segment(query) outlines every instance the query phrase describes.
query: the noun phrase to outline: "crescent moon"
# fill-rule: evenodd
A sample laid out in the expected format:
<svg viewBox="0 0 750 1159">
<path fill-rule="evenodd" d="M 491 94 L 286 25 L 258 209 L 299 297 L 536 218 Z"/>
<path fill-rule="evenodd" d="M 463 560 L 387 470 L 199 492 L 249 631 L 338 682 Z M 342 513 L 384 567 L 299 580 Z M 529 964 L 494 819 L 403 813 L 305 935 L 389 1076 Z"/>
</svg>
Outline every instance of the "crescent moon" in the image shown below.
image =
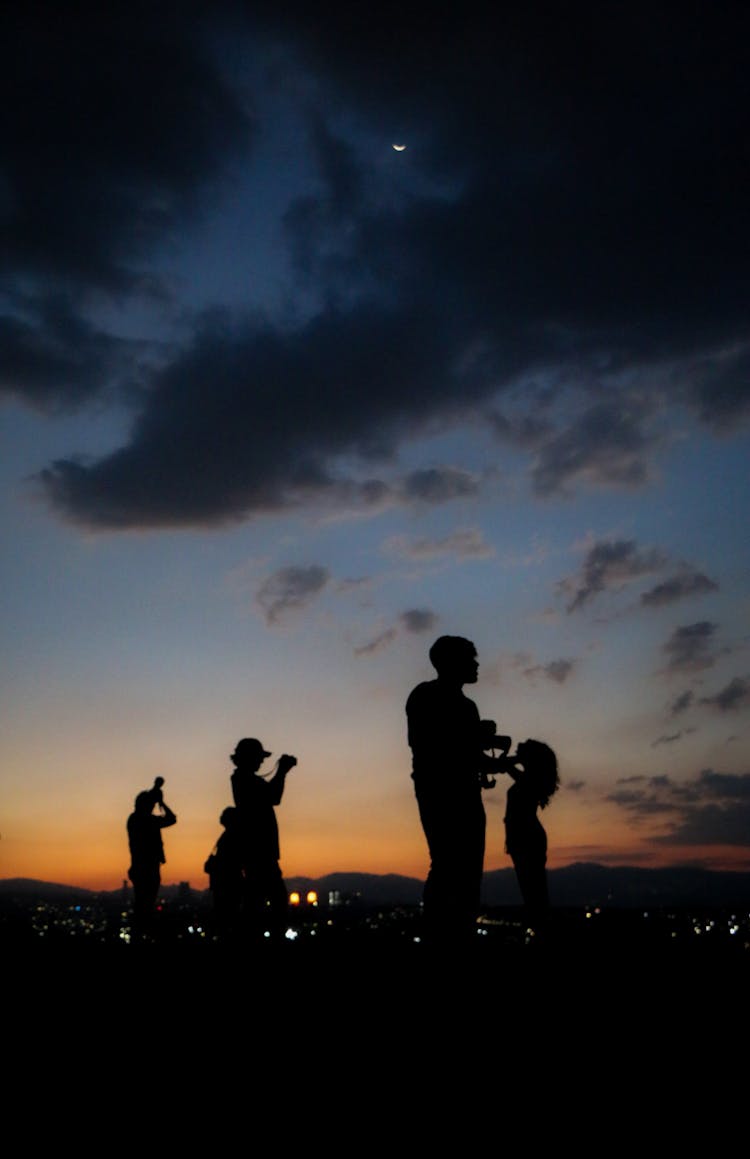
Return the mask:
<svg viewBox="0 0 750 1159">
<path fill-rule="evenodd" d="M 393 144 L 393 149 L 400 152 L 400 151 L 404 151 L 406 149 L 406 145 L 404 144 Z"/>
</svg>

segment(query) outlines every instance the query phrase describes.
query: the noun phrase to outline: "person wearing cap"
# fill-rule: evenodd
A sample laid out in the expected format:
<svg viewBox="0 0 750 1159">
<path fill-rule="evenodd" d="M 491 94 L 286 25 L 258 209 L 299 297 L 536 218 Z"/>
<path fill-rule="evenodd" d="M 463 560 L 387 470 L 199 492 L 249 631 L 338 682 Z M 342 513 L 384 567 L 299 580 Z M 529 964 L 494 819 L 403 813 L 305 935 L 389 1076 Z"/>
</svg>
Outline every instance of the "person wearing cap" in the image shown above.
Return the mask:
<svg viewBox="0 0 750 1159">
<path fill-rule="evenodd" d="M 273 775 L 267 779 L 258 773 L 262 764 L 270 754 L 257 738 L 244 738 L 238 742 L 230 758 L 235 767 L 231 777 L 231 786 L 237 814 L 237 828 L 244 881 L 243 916 L 247 933 L 261 936 L 270 919 L 271 934 L 282 936 L 286 925 L 287 895 L 279 863 L 280 854 L 278 830 L 275 808 L 282 800 L 287 773 L 298 763 L 294 757 L 284 753 L 278 760 Z"/>
</svg>

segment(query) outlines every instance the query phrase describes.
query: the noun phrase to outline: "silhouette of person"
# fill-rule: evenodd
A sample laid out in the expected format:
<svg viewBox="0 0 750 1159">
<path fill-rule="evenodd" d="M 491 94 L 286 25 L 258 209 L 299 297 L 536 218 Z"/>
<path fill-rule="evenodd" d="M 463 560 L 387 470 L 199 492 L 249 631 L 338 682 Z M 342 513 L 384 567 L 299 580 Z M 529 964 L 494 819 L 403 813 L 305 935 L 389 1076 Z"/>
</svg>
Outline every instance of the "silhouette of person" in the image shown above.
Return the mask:
<svg viewBox="0 0 750 1159">
<path fill-rule="evenodd" d="M 267 780 L 259 774 L 260 765 L 270 754 L 256 738 L 241 739 L 230 757 L 236 769 L 231 776 L 231 785 L 237 813 L 237 830 L 244 881 L 242 910 L 245 930 L 251 937 L 262 935 L 268 927 L 273 938 L 278 939 L 286 931 L 287 894 L 279 864 L 280 850 L 275 808 L 282 800 L 287 772 L 297 764 L 296 757 L 284 754 L 278 760 L 273 775 Z"/>
<path fill-rule="evenodd" d="M 134 891 L 134 929 L 141 934 L 150 932 L 157 897 L 161 881 L 160 868 L 165 862 L 162 829 L 175 825 L 177 818 L 173 811 L 164 803 L 162 788 L 164 781 L 163 777 L 156 777 L 153 788 L 141 792 L 135 797 L 134 810 L 128 817 L 127 826 L 131 863 L 128 872 Z M 158 816 L 153 812 L 157 806 L 159 810 Z"/>
<path fill-rule="evenodd" d="M 494 737 L 494 722 L 481 722 L 476 705 L 461 691 L 464 684 L 477 682 L 478 663 L 475 645 L 462 637 L 442 636 L 431 647 L 429 656 L 438 678 L 417 685 L 407 699 L 408 742 L 412 751 L 412 774 L 420 818 L 428 846 L 431 862 L 424 889 L 423 902 L 426 938 L 434 943 L 452 943 L 468 939 L 475 931 L 480 899 L 485 843 L 485 813 L 481 794 L 482 788 L 493 786 L 488 774 L 501 770 L 503 760 L 486 755 L 485 750 L 510 747 L 509 737 Z"/>
<path fill-rule="evenodd" d="M 547 834 L 537 814 L 538 809 L 544 809 L 559 786 L 558 766 L 555 754 L 550 747 L 539 741 L 529 739 L 517 745 L 516 753 L 506 759 L 502 771 L 507 773 L 515 782 L 508 788 L 505 814 L 506 850 L 511 857 L 526 910 L 528 925 L 543 937 L 548 931 L 550 905 L 546 870 L 547 848 Z"/>
<path fill-rule="evenodd" d="M 236 933 L 244 895 L 244 882 L 241 835 L 237 808 L 231 806 L 224 809 L 220 817 L 220 823 L 224 829 L 204 866 L 204 871 L 209 875 L 209 887 L 212 893 L 217 935 L 221 937 L 231 937 Z"/>
</svg>

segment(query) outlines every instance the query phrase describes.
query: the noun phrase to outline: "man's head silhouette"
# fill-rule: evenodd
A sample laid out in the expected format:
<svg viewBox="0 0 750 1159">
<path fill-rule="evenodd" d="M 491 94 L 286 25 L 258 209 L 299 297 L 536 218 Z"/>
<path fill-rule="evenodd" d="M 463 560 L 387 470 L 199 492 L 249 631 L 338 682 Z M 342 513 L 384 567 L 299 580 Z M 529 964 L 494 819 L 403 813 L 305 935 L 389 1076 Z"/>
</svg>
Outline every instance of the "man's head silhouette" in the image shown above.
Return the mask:
<svg viewBox="0 0 750 1159">
<path fill-rule="evenodd" d="M 440 636 L 430 648 L 429 657 L 440 678 L 462 684 L 476 682 L 478 673 L 478 663 L 476 649 L 472 642 L 462 637 L 454 636 Z"/>
</svg>

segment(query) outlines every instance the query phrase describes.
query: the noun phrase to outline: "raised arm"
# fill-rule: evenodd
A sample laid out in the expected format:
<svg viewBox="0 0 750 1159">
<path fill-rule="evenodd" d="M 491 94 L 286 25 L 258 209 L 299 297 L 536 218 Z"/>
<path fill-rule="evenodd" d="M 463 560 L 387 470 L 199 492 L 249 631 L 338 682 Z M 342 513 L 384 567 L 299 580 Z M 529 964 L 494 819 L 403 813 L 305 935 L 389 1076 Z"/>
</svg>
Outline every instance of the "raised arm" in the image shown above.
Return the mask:
<svg viewBox="0 0 750 1159">
<path fill-rule="evenodd" d="M 277 763 L 276 772 L 266 783 L 270 789 L 271 801 L 273 805 L 279 804 L 283 794 L 285 785 L 286 775 L 297 763 L 296 757 L 287 754 L 283 754 Z"/>
<path fill-rule="evenodd" d="M 162 816 L 158 818 L 161 827 L 168 827 L 174 825 L 177 821 L 177 816 L 162 800 L 161 804 Z"/>
<path fill-rule="evenodd" d="M 521 767 L 515 757 L 504 756 L 498 759 L 498 763 L 497 772 L 509 775 L 515 782 L 524 779 L 524 770 L 522 765 Z"/>
</svg>

